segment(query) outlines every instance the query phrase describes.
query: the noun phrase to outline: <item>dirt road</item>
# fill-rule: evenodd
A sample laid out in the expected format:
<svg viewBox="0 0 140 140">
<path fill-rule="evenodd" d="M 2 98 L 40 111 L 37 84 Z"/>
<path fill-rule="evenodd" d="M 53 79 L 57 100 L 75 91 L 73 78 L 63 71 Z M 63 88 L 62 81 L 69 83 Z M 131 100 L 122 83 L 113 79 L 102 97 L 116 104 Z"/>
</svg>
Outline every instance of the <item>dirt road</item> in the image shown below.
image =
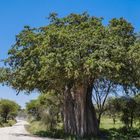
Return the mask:
<svg viewBox="0 0 140 140">
<path fill-rule="evenodd" d="M 53 140 L 55 139 L 44 138 L 40 138 L 31 136 L 25 129 L 24 126 L 25 125 L 28 123 L 24 121 L 18 121 L 17 124 L 13 125 L 15 126 L 10 127 L 0 128 L 0 140 Z"/>
</svg>

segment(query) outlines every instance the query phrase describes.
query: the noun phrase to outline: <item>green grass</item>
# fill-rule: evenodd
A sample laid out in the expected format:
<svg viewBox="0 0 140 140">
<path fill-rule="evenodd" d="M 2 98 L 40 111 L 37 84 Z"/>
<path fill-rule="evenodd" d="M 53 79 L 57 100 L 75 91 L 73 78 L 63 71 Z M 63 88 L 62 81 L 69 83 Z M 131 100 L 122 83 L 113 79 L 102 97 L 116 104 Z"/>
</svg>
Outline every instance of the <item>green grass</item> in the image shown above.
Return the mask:
<svg viewBox="0 0 140 140">
<path fill-rule="evenodd" d="M 42 131 L 46 129 L 44 125 L 39 121 L 34 121 L 30 123 L 31 125 L 27 127 L 29 132 L 33 133 L 34 134 L 38 132 L 38 131 Z"/>
<path fill-rule="evenodd" d="M 25 126 L 25 127 L 27 131 L 34 135 L 42 137 L 58 138 L 64 138 L 64 134 L 63 129 L 59 127 L 56 129 L 48 130 L 47 128 L 42 122 L 38 121 L 33 121 L 29 124 L 31 125 Z"/>
<path fill-rule="evenodd" d="M 100 128 L 107 129 L 116 128 L 117 129 L 123 127 L 124 127 L 124 126 L 120 120 L 118 119 L 116 119 L 116 123 L 114 125 L 112 118 L 111 118 L 104 116 L 101 120 Z"/>
<path fill-rule="evenodd" d="M 124 128 L 124 125 L 118 120 L 120 119 L 116 119 L 116 123 L 114 126 L 113 121 L 111 118 L 104 116 L 101 121 L 100 132 L 100 136 L 97 138 L 86 138 L 83 140 L 140 140 L 140 129 L 137 127 L 131 128 L 133 129 L 128 129 Z M 32 134 L 38 136 L 44 137 L 59 138 L 64 138 L 65 136 L 63 130 L 58 127 L 58 129 L 51 130 L 47 130 L 46 126 L 41 123 L 42 122 L 37 121 L 33 121 L 30 126 L 26 126 L 27 130 Z M 81 139 L 74 137 L 68 137 L 64 139 L 67 140 L 81 140 Z"/>
<path fill-rule="evenodd" d="M 100 128 L 103 129 L 110 129 L 114 128 L 118 129 L 124 127 L 124 124 L 121 122 L 119 118 L 116 119 L 116 123 L 114 125 L 113 120 L 113 119 L 107 116 L 103 116 L 101 120 Z M 135 128 L 139 128 L 140 126 L 139 122 L 137 121 L 136 123 L 136 120 L 133 124 L 134 129 Z"/>
<path fill-rule="evenodd" d="M 0 127 L 5 127 L 14 126 L 12 125 L 16 124 L 16 120 L 8 120 L 7 123 L 1 122 L 0 123 Z"/>
</svg>

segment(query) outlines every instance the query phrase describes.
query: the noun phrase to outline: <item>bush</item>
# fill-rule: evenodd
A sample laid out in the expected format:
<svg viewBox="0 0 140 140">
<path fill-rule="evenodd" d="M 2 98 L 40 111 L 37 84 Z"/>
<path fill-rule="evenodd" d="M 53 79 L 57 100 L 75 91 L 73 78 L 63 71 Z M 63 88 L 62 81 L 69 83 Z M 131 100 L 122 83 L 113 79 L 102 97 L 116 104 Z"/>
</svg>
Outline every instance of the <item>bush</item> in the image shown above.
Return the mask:
<svg viewBox="0 0 140 140">
<path fill-rule="evenodd" d="M 16 124 L 16 120 L 9 120 L 8 123 L 9 126 L 14 126 L 12 125 Z"/>
<path fill-rule="evenodd" d="M 133 128 L 129 129 L 125 127 L 119 129 L 115 129 L 115 128 L 107 130 L 103 129 L 101 131 L 101 138 L 103 138 L 109 140 L 139 140 L 140 138 L 140 129 L 136 128 Z"/>
<path fill-rule="evenodd" d="M 51 129 L 46 129 L 46 126 L 41 123 L 43 122 L 39 121 L 33 121 L 29 124 L 31 125 L 26 126 L 27 131 L 28 131 L 32 134 L 40 137 L 44 137 L 57 138 L 64 138 L 64 133 L 63 129 L 59 128 L 60 129 L 53 129 L 49 130 Z"/>
<path fill-rule="evenodd" d="M 52 129 L 54 130 L 43 131 L 39 131 L 34 134 L 35 135 L 42 137 L 46 137 L 55 138 L 64 138 L 64 131 L 61 129 Z"/>
</svg>

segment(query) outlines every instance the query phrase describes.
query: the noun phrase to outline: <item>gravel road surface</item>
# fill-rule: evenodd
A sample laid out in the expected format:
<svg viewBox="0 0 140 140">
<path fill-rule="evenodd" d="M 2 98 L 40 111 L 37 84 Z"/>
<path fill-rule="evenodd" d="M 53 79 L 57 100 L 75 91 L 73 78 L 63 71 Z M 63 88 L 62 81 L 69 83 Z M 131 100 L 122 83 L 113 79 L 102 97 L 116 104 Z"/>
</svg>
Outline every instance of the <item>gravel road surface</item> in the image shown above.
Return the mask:
<svg viewBox="0 0 140 140">
<path fill-rule="evenodd" d="M 25 125 L 29 124 L 25 121 L 19 120 L 14 126 L 10 127 L 0 128 L 0 140 L 57 140 L 55 139 L 45 138 L 41 138 L 32 136 L 25 130 L 24 125 Z"/>
</svg>

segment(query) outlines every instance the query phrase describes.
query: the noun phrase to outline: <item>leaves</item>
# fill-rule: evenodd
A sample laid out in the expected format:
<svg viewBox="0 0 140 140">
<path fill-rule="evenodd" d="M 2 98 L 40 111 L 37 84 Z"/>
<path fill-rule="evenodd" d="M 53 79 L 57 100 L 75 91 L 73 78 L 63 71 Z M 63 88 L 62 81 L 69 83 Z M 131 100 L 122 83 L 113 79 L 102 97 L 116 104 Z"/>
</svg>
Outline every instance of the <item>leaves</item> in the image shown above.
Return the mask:
<svg viewBox="0 0 140 140">
<path fill-rule="evenodd" d="M 137 47 L 137 45 L 134 45 L 136 39 L 133 26 L 123 18 L 117 19 L 115 18 L 111 20 L 107 26 L 104 26 L 102 22 L 102 18 L 99 18 L 91 16 L 86 13 L 80 14 L 71 14 L 63 18 L 60 18 L 54 13 L 50 15 L 50 24 L 44 27 L 36 28 L 25 27 L 16 37 L 16 42 L 14 46 L 9 51 L 9 56 L 7 60 L 11 70 L 7 80 L 12 87 L 20 90 L 24 90 L 31 91 L 35 89 L 42 91 L 52 89 L 63 89 L 65 85 L 71 81 L 81 83 L 90 79 L 98 79 L 99 77 L 106 78 L 120 84 L 126 84 L 130 85 L 133 84 L 133 78 L 131 75 L 132 69 L 136 69 L 135 65 L 139 62 L 138 52 L 133 52 Z M 137 74 L 139 73 L 139 69 L 137 67 Z M 134 64 L 133 68 L 129 66 Z"/>
<path fill-rule="evenodd" d="M 14 119 L 17 115 L 20 108 L 18 104 L 12 101 L 4 99 L 1 99 L 0 102 L 0 116 L 3 120 L 3 121 L 7 122 L 8 119 Z"/>
</svg>

